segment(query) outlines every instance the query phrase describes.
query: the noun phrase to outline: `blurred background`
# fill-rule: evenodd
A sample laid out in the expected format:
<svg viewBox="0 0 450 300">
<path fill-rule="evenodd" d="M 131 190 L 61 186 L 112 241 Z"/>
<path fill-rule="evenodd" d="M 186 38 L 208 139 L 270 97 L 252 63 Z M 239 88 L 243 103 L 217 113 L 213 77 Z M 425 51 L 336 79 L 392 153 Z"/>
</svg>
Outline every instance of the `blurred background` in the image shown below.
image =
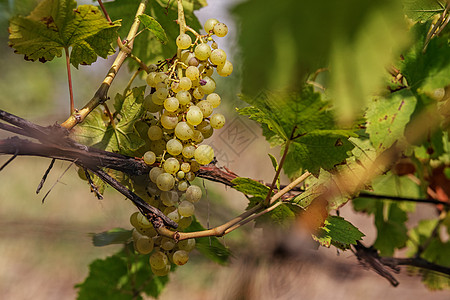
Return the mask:
<svg viewBox="0 0 450 300">
<path fill-rule="evenodd" d="M 118 251 L 121 246 L 93 247 L 90 234 L 117 227 L 130 228 L 129 215 L 136 210 L 131 203 L 112 189 L 106 189 L 104 200 L 97 200 L 85 182 L 79 179 L 76 167 L 63 162 L 56 162 L 39 196 L 35 191 L 51 159 L 28 157 L 18 157 L 0 173 L 0 298 L 5 299 L 75 299 L 77 293 L 74 285 L 83 281 L 88 273 L 88 265 L 94 259 L 106 257 Z M 335 248 L 300 252 L 292 257 L 274 256 L 275 245 L 289 237 L 267 234 L 249 224 L 220 239 L 234 254 L 229 266 L 225 267 L 209 262 L 194 251 L 189 263 L 170 275 L 170 282 L 159 299 L 284 299 L 330 299 L 381 299 L 417 299 L 429 297 L 448 300 L 449 294 L 445 292 L 430 292 L 420 282 L 420 277 L 409 277 L 405 268 L 397 278 L 401 284 L 394 289 L 385 279 L 361 267 L 351 252 L 338 253 Z M 198 11 L 197 15 L 203 25 L 206 19 L 213 17 L 228 24 L 230 34 L 220 45 L 231 56 L 236 70 L 230 78 L 218 80 L 218 92 L 226 99 L 218 110 L 227 116 L 227 125 L 206 142 L 214 147 L 220 166 L 224 166 L 241 176 L 268 182 L 272 180 L 273 169 L 267 152 L 279 157 L 279 149 L 270 149 L 258 125 L 235 113 L 233 108 L 245 106 L 237 97 L 239 90 L 239 50 L 236 44 L 237 28 L 228 10 L 239 1 L 208 0 L 208 6 Z M 14 54 L 7 44 L 7 13 L 4 9 L 0 16 L 0 108 L 41 125 L 49 125 L 66 120 L 69 110 L 68 90 L 64 60 L 59 58 L 44 64 L 24 61 L 22 56 Z M 206 226 L 214 227 L 242 212 L 247 205 L 247 200 L 242 194 L 215 183 L 198 181 L 206 186 L 208 196 L 196 206 L 198 219 Z M 91 67 L 72 68 L 73 83 L 76 107 L 81 107 L 91 98 L 111 64 L 113 57 L 107 60 L 100 59 Z M 357 214 L 348 205 L 341 210 L 341 215 L 365 233 L 364 244 L 369 245 L 374 241 L 376 233 L 371 218 Z M 109 92 L 110 97 L 123 90 L 130 75 L 123 67 Z M 411 224 L 434 213 L 433 207 L 419 204 L 417 211 L 410 219 Z M 0 155 L 0 166 L 10 157 Z M 0 0 L 3 7 L 12 1 Z M 8 137 L 6 133 L 0 131 L 0 138 Z M 143 81 L 138 79 L 134 85 L 143 85 Z M 41 199 L 51 190 L 43 204 Z"/>
</svg>

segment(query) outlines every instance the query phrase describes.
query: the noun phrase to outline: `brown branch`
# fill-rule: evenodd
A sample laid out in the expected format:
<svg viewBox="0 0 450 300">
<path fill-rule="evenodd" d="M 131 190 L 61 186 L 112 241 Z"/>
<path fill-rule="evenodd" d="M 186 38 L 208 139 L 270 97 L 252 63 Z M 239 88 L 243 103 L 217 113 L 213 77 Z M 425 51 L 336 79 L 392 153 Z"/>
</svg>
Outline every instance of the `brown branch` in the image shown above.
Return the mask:
<svg viewBox="0 0 450 300">
<path fill-rule="evenodd" d="M 424 269 L 441 273 L 450 276 L 450 267 L 446 267 L 441 265 L 438 265 L 429 261 L 419 257 L 411 258 L 403 258 L 385 257 L 381 257 L 380 260 L 383 264 L 392 267 L 397 267 L 403 265 L 418 267 Z"/>
</svg>

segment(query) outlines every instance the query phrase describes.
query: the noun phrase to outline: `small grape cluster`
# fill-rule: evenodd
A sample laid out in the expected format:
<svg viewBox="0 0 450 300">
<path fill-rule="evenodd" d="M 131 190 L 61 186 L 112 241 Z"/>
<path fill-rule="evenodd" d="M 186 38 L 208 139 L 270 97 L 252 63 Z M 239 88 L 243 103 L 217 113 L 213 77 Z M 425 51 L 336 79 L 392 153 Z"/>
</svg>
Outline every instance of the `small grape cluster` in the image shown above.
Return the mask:
<svg viewBox="0 0 450 300">
<path fill-rule="evenodd" d="M 178 50 L 177 56 L 158 65 L 150 65 L 151 71 L 145 80 L 153 90 L 144 100 L 144 106 L 147 110 L 146 121 L 149 126 L 147 132 L 150 148 L 143 156 L 144 163 L 152 166 L 149 174 L 150 180 L 147 191 L 150 196 L 149 204 L 160 209 L 163 213 L 179 225 L 178 231 L 190 226 L 195 209 L 193 205 L 203 197 L 201 188 L 190 183 L 195 177 L 201 165 L 208 165 L 214 158 L 214 150 L 208 145 L 199 145 L 203 140 L 212 136 L 214 130 L 222 128 L 225 123 L 225 117 L 219 113 L 213 113 L 214 108 L 218 107 L 222 99 L 215 91 L 216 83 L 212 76 L 215 69 L 219 75 L 224 77 L 231 74 L 233 66 L 227 59 L 226 52 L 219 48 L 211 36 L 224 37 L 228 32 L 227 26 L 215 19 L 208 19 L 204 26 L 206 34 L 201 35 L 188 28 L 197 37 L 193 43 L 190 34 L 182 33 L 176 39 Z M 195 239 L 183 240 L 177 243 L 173 239 L 159 236 L 149 221 L 139 211 L 131 215 L 131 223 L 134 227 L 133 238 L 135 249 L 142 254 L 152 253 L 150 257 L 151 269 L 155 275 L 162 276 L 169 272 L 171 263 L 183 266 L 189 259 L 188 253 L 195 247 Z"/>
</svg>

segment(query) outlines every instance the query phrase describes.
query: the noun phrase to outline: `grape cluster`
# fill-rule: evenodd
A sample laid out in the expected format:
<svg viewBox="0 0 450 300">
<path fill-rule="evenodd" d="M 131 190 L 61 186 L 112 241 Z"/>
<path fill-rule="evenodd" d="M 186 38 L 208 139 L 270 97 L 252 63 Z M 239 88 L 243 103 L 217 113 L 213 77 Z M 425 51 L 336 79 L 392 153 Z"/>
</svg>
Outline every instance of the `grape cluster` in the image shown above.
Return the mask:
<svg viewBox="0 0 450 300">
<path fill-rule="evenodd" d="M 195 34 L 196 39 L 193 43 L 191 35 L 184 33 L 179 35 L 176 40 L 178 51 L 177 56 L 158 65 L 151 65 L 146 81 L 152 91 L 144 100 L 144 106 L 147 111 L 146 120 L 148 127 L 149 149 L 143 156 L 144 163 L 152 166 L 149 174 L 150 182 L 147 188 L 147 193 L 150 197 L 149 204 L 160 209 L 163 213 L 179 225 L 178 231 L 190 226 L 195 209 L 194 204 L 202 198 L 202 191 L 200 187 L 192 184 L 201 165 L 208 165 L 214 158 L 214 150 L 208 145 L 199 145 L 203 140 L 212 136 L 214 130 L 222 128 L 225 123 L 225 117 L 221 114 L 212 112 L 221 104 L 221 96 L 215 93 L 216 83 L 212 76 L 215 70 L 222 77 L 232 74 L 233 66 L 227 59 L 225 51 L 219 49 L 217 43 L 213 40 L 213 36 L 224 37 L 228 32 L 227 26 L 215 19 L 208 19 L 204 25 L 205 35 Z M 139 212 L 135 212 L 131 217 L 130 221 L 133 226 L 133 240 L 136 251 L 150 255 L 150 263 L 153 273 L 158 276 L 166 275 L 170 270 L 170 264 L 183 265 L 189 260 L 189 253 L 195 246 L 195 239 L 183 240 L 177 243 L 173 239 L 159 236 L 149 221 Z"/>
</svg>

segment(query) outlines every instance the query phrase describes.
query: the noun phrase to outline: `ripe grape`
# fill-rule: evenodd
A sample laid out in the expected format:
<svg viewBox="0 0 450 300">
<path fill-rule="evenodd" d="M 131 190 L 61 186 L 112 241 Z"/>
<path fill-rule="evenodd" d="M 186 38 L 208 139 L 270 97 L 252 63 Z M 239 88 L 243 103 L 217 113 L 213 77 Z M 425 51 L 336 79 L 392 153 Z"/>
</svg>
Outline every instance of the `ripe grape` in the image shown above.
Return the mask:
<svg viewBox="0 0 450 300">
<path fill-rule="evenodd" d="M 203 119 L 203 115 L 200 109 L 196 106 L 190 106 L 188 110 L 186 115 L 186 119 L 188 123 L 195 126 L 201 123 Z"/>
<path fill-rule="evenodd" d="M 197 67 L 199 64 L 199 60 L 197 58 L 193 57 L 191 58 L 190 59 L 188 63 L 189 66 L 193 66 Z"/>
<path fill-rule="evenodd" d="M 178 208 L 178 212 L 181 216 L 186 217 L 192 216 L 193 215 L 195 210 L 194 206 L 191 202 L 187 201 L 183 201 L 179 204 Z"/>
<path fill-rule="evenodd" d="M 186 77 L 182 77 L 180 80 L 179 85 L 182 90 L 184 90 L 188 91 L 192 86 L 192 82 L 190 78 Z"/>
<path fill-rule="evenodd" d="M 157 72 L 159 73 L 155 74 L 154 79 L 155 85 L 161 82 L 165 82 L 168 78 L 167 74 L 166 74 L 163 72 Z"/>
<path fill-rule="evenodd" d="M 191 139 L 194 143 L 199 144 L 204 140 L 203 134 L 199 131 L 198 130 L 194 130 L 193 135 Z"/>
<path fill-rule="evenodd" d="M 162 87 L 158 88 L 155 92 L 156 96 L 160 99 L 166 99 L 168 95 L 168 91 L 166 87 Z"/>
<path fill-rule="evenodd" d="M 214 152 L 212 148 L 208 145 L 200 145 L 195 151 L 194 156 L 196 161 L 201 164 L 204 165 L 206 165 L 210 163 L 214 158 Z"/>
<path fill-rule="evenodd" d="M 195 146 L 191 145 L 188 145 L 184 146 L 184 147 L 182 151 L 182 155 L 186 158 L 190 158 L 194 157 L 195 149 L 196 149 Z"/>
<path fill-rule="evenodd" d="M 215 35 L 219 37 L 223 37 L 226 36 L 227 32 L 228 32 L 228 28 L 226 24 L 222 23 L 217 23 L 216 25 L 215 23 L 213 30 Z"/>
<path fill-rule="evenodd" d="M 170 98 L 166 98 L 164 102 L 164 108 L 169 112 L 174 112 L 178 109 L 179 105 L 179 101 L 177 98 L 173 97 L 168 97 Z"/>
<path fill-rule="evenodd" d="M 174 138 L 175 139 L 170 139 L 166 144 L 166 148 L 168 153 L 175 156 L 180 154 L 182 152 L 183 146 L 181 142 Z"/>
<path fill-rule="evenodd" d="M 156 162 L 156 157 L 155 153 L 151 151 L 148 151 L 144 153 L 143 159 L 146 164 L 151 165 Z"/>
<path fill-rule="evenodd" d="M 159 276 L 165 276 L 169 273 L 171 268 L 170 265 L 164 265 L 166 266 L 160 269 L 156 269 L 152 267 L 151 268 L 151 269 L 154 274 L 154 275 Z"/>
<path fill-rule="evenodd" d="M 192 94 L 194 97 L 194 98 L 198 99 L 202 99 L 204 96 L 204 92 L 200 89 L 200 85 L 199 87 L 196 87 L 192 93 Z"/>
<path fill-rule="evenodd" d="M 220 105 L 221 101 L 221 97 L 216 93 L 211 93 L 207 96 L 206 100 L 210 102 L 213 107 L 213 108 L 217 108 Z"/>
<path fill-rule="evenodd" d="M 149 174 L 150 180 L 154 183 L 158 182 L 157 181 L 158 176 L 164 172 L 161 168 L 157 167 L 154 167 L 150 170 Z"/>
<path fill-rule="evenodd" d="M 218 66 L 223 66 L 221 65 L 225 64 L 227 56 L 224 50 L 220 49 L 216 49 L 211 52 L 210 59 L 212 63 Z"/>
<path fill-rule="evenodd" d="M 167 173 L 163 173 L 157 176 L 156 183 L 158 187 L 161 191 L 168 191 L 172 189 L 175 183 L 175 179 L 174 178 L 171 174 Z"/>
<path fill-rule="evenodd" d="M 191 37 L 187 34 L 180 34 L 176 39 L 176 43 L 178 48 L 182 49 L 186 49 L 190 47 L 192 43 Z"/>
<path fill-rule="evenodd" d="M 197 103 L 197 107 L 199 107 L 202 112 L 204 118 L 209 117 L 213 111 L 213 107 L 211 103 L 210 102 L 206 100 L 203 100 Z"/>
<path fill-rule="evenodd" d="M 180 167 L 180 170 L 184 172 L 185 172 L 185 173 L 190 171 L 190 164 L 186 162 L 183 162 Z"/>
<path fill-rule="evenodd" d="M 199 89 L 205 94 L 209 94 L 213 92 L 216 88 L 216 84 L 214 80 L 210 77 L 208 76 L 204 76 L 200 85 Z M 194 96 L 195 98 L 195 95 Z"/>
<path fill-rule="evenodd" d="M 196 177 L 194 173 L 190 171 L 191 172 L 186 173 L 185 175 L 185 179 L 189 181 L 193 181 L 195 178 Z"/>
<path fill-rule="evenodd" d="M 166 129 L 174 129 L 175 127 L 178 123 L 178 117 L 175 113 L 165 112 L 164 113 L 161 117 L 160 122 L 161 120 L 161 125 Z"/>
<path fill-rule="evenodd" d="M 178 249 L 183 250 L 188 252 L 192 251 L 195 247 L 196 241 L 195 243 L 195 239 L 194 239 L 190 238 L 192 239 L 188 239 L 180 241 L 179 241 L 177 245 Z"/>
<path fill-rule="evenodd" d="M 220 22 L 217 19 L 211 18 L 207 20 L 204 25 L 204 30 L 205 28 L 206 33 L 208 33 L 213 30 L 215 25 Z"/>
<path fill-rule="evenodd" d="M 186 264 L 189 259 L 189 257 L 188 252 L 187 252 L 183 250 L 177 250 L 173 255 L 173 260 L 174 264 L 178 265 L 179 266 Z"/>
<path fill-rule="evenodd" d="M 180 181 L 178 184 L 178 190 L 182 192 L 187 190 L 188 186 L 188 183 L 185 181 Z"/>
<path fill-rule="evenodd" d="M 159 269 L 165 268 L 165 266 L 169 264 L 166 254 L 160 251 L 156 251 L 150 256 L 149 261 L 152 268 Z"/>
<path fill-rule="evenodd" d="M 216 70 L 217 70 L 217 72 L 220 76 L 225 77 L 229 76 L 232 72 L 233 71 L 233 67 L 232 63 L 227 60 L 226 61 L 222 66 L 218 66 Z"/>
<path fill-rule="evenodd" d="M 131 214 L 130 219 L 130 224 L 134 227 L 138 227 L 139 225 L 137 221 L 137 216 L 139 212 L 133 212 L 135 213 Z"/>
<path fill-rule="evenodd" d="M 198 124 L 196 128 L 203 134 L 203 133 L 207 132 L 212 128 L 210 124 L 207 120 L 203 120 L 200 124 Z"/>
<path fill-rule="evenodd" d="M 155 75 L 158 73 L 156 72 L 151 72 L 147 75 L 146 80 L 147 84 L 151 87 L 155 87 L 156 86 L 155 79 Z"/>
<path fill-rule="evenodd" d="M 202 195 L 202 191 L 200 187 L 196 185 L 192 185 L 188 187 L 186 191 L 186 200 L 190 202 L 195 203 L 199 201 L 201 199 Z"/>
<path fill-rule="evenodd" d="M 186 69 L 185 73 L 187 78 L 191 79 L 191 81 L 197 80 L 199 77 L 199 69 L 195 66 L 190 66 Z"/>
<path fill-rule="evenodd" d="M 184 105 L 188 104 L 191 100 L 191 95 L 188 91 L 182 90 L 176 94 L 176 98 L 178 99 L 180 104 L 183 105 Z"/>
<path fill-rule="evenodd" d="M 184 172 L 180 170 L 180 171 L 177 172 L 177 178 L 180 179 L 184 179 L 185 175 L 185 172 Z"/>
<path fill-rule="evenodd" d="M 164 237 L 163 237 L 161 241 L 161 248 L 167 251 L 172 250 L 175 246 L 176 244 L 174 240 L 170 238 Z"/>
<path fill-rule="evenodd" d="M 151 94 L 152 96 L 152 102 L 157 105 L 163 105 L 165 99 L 159 98 L 157 94 L 155 93 Z"/>
<path fill-rule="evenodd" d="M 178 223 L 180 229 L 182 229 L 186 228 L 190 225 L 192 221 L 192 217 L 181 217 Z M 186 249 L 181 249 L 184 250 Z"/>
<path fill-rule="evenodd" d="M 211 49 L 209 45 L 205 43 L 198 44 L 194 51 L 195 55 L 195 57 L 199 59 L 200 60 L 207 60 L 211 53 Z"/>
<path fill-rule="evenodd" d="M 166 216 L 175 222 L 178 222 L 180 217 L 178 211 L 176 209 L 171 212 L 166 214 Z"/>
<path fill-rule="evenodd" d="M 174 174 L 177 172 L 178 172 L 180 166 L 179 162 L 176 158 L 170 157 L 172 158 L 169 158 L 164 162 L 163 167 L 166 172 L 170 174 Z"/>
<path fill-rule="evenodd" d="M 152 239 L 147 236 L 142 236 L 136 240 L 134 244 L 135 248 L 138 252 L 142 254 L 146 254 L 150 253 L 153 249 L 154 247 L 154 243 L 153 239 Z"/>
<path fill-rule="evenodd" d="M 214 114 L 210 117 L 210 121 L 211 127 L 215 129 L 219 129 L 223 127 L 225 123 L 225 118 L 222 114 L 218 113 L 215 114 Z"/>
<path fill-rule="evenodd" d="M 180 122 L 176 125 L 175 129 L 175 133 L 176 137 L 183 141 L 192 138 L 193 134 L 194 133 L 192 128 L 185 122 Z"/>
<path fill-rule="evenodd" d="M 150 140 L 154 141 L 159 140 L 162 138 L 163 134 L 161 127 L 160 127 L 156 125 L 151 125 L 153 126 L 150 126 L 147 133 Z"/>
<path fill-rule="evenodd" d="M 148 219 L 141 213 L 139 212 L 136 217 L 137 225 L 138 223 L 139 227 L 145 228 L 149 228 L 153 226 L 152 225 Z"/>
</svg>

